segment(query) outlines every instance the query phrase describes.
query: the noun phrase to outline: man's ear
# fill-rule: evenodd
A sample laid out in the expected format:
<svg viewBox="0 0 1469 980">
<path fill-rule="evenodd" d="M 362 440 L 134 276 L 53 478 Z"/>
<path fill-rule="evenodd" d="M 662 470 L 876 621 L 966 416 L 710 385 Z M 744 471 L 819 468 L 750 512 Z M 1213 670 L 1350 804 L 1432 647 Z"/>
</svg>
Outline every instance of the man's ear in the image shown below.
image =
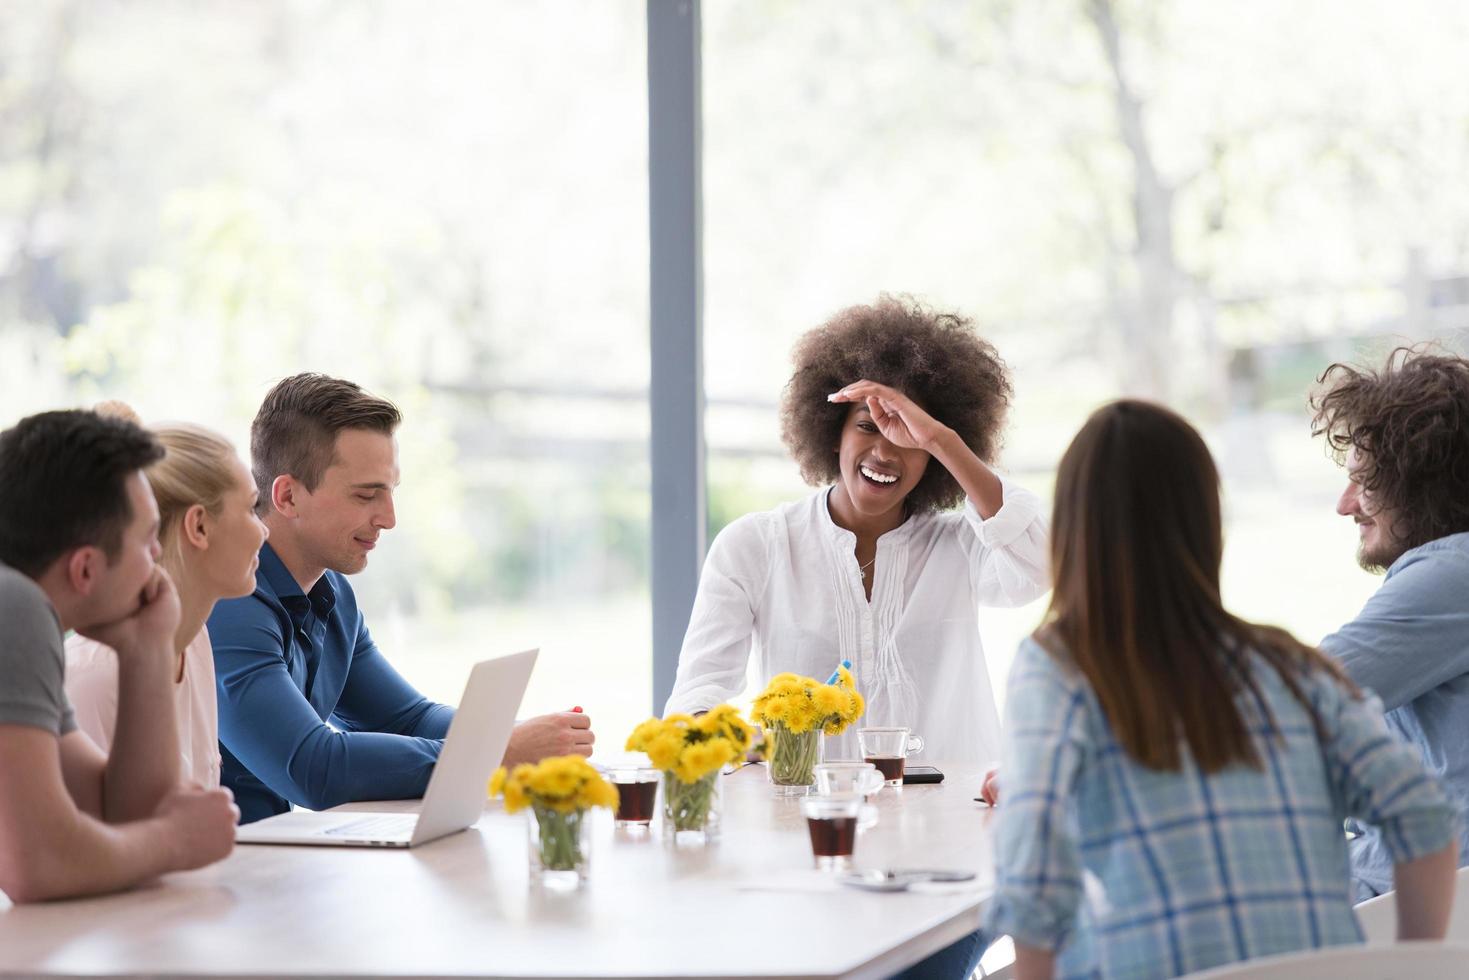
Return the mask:
<svg viewBox="0 0 1469 980">
<path fill-rule="evenodd" d="M 100 579 L 102 573 L 108 562 L 108 558 L 102 549 L 94 546 L 83 546 L 74 550 L 64 559 L 67 584 L 79 594 L 85 597 L 90 595 Z"/>
<path fill-rule="evenodd" d="M 280 475 L 275 478 L 271 484 L 270 501 L 272 508 L 283 516 L 289 518 L 297 517 L 296 495 L 301 491 L 301 487 L 294 478 L 289 475 Z"/>
<path fill-rule="evenodd" d="M 189 507 L 181 520 L 180 532 L 184 540 L 194 547 L 202 551 L 207 549 L 209 545 L 210 518 L 206 509 L 202 504 L 196 503 Z"/>
</svg>

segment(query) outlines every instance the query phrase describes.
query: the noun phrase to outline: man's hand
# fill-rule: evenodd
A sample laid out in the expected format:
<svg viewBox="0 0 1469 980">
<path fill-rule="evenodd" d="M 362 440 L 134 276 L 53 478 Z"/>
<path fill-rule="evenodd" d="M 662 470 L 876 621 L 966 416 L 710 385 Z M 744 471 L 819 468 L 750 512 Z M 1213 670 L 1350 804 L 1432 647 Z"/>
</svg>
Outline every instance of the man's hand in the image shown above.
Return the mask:
<svg viewBox="0 0 1469 980">
<path fill-rule="evenodd" d="M 120 669 L 126 669 L 129 658 L 141 652 L 165 650 L 172 654 L 174 639 L 180 620 L 180 605 L 176 590 L 164 567 L 155 565 L 154 573 L 141 591 L 139 607 L 122 619 L 78 630 L 84 636 L 109 646 L 118 653 Z"/>
<path fill-rule="evenodd" d="M 591 729 L 590 716 L 580 712 L 559 712 L 529 719 L 515 725 L 503 762 L 507 767 L 522 763 L 534 763 L 548 757 L 575 754 L 590 756 L 595 737 Z"/>
<path fill-rule="evenodd" d="M 981 790 L 981 799 L 990 806 L 998 806 L 1000 791 L 998 778 L 999 774 L 999 768 L 991 768 L 986 775 Z"/>
<path fill-rule="evenodd" d="M 229 855 L 234 847 L 236 826 L 240 815 L 229 788 L 206 790 L 196 783 L 189 783 L 168 796 L 161 802 L 154 816 L 167 827 L 169 844 L 174 855 L 174 867 L 179 870 L 187 870 L 211 864 Z"/>
</svg>

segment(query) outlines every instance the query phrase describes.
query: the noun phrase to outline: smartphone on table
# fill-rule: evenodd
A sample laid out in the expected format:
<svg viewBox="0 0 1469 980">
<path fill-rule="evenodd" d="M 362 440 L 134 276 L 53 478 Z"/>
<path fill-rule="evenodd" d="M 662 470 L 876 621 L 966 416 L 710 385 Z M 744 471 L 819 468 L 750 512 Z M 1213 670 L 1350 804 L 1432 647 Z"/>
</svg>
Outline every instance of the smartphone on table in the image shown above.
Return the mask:
<svg viewBox="0 0 1469 980">
<path fill-rule="evenodd" d="M 903 784 L 934 784 L 941 783 L 944 779 L 944 774 L 936 767 L 925 765 L 906 765 L 904 771 Z"/>
</svg>

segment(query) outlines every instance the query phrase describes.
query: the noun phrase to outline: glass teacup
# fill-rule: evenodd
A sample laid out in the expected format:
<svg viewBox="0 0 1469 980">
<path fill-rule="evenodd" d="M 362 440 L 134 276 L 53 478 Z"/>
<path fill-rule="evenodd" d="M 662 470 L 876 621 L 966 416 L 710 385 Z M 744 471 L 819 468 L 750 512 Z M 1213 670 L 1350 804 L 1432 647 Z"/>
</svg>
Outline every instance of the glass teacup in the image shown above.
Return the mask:
<svg viewBox="0 0 1469 980">
<path fill-rule="evenodd" d="M 882 775 L 887 786 L 898 786 L 902 784 L 906 758 L 909 753 L 922 751 L 924 743 L 922 737 L 912 734 L 910 729 L 905 727 L 859 728 L 857 735 L 860 751 L 865 761 L 874 765 Z"/>
<path fill-rule="evenodd" d="M 832 761 L 820 763 L 814 767 L 817 794 L 822 795 L 856 794 L 866 797 L 880 790 L 886 781 L 875 765 L 864 761 Z"/>
</svg>

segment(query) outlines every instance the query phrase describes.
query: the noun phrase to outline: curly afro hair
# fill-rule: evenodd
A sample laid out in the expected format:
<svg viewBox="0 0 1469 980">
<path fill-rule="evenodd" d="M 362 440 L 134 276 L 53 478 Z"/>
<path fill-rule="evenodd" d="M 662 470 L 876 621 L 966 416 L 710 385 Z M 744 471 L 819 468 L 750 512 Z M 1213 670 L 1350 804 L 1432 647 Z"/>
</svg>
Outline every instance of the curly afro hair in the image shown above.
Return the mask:
<svg viewBox="0 0 1469 980">
<path fill-rule="evenodd" d="M 882 296 L 873 304 L 849 307 L 801 337 L 794 350 L 795 370 L 783 393 L 781 408 L 782 438 L 808 484 L 821 486 L 839 478 L 838 448 L 850 405 L 827 402 L 827 395 L 861 378 L 884 384 L 905 393 L 933 417 L 950 428 L 983 460 L 993 460 L 1013 393 L 1006 366 L 992 345 L 976 334 L 970 321 L 959 314 L 933 312 L 910 298 Z M 942 465 L 931 465 L 905 502 L 911 513 L 953 508 L 963 500 L 964 490 Z"/>
<path fill-rule="evenodd" d="M 1385 507 L 1396 510 L 1393 532 L 1409 549 L 1452 533 L 1469 531 L 1469 360 L 1448 354 L 1431 353 L 1425 348 L 1399 347 L 1392 352 L 1380 372 L 1333 363 L 1317 380 L 1321 387 L 1310 398 L 1313 436 L 1323 434 L 1329 451 L 1340 465 L 1353 447 L 1362 458 L 1361 486 Z"/>
</svg>

